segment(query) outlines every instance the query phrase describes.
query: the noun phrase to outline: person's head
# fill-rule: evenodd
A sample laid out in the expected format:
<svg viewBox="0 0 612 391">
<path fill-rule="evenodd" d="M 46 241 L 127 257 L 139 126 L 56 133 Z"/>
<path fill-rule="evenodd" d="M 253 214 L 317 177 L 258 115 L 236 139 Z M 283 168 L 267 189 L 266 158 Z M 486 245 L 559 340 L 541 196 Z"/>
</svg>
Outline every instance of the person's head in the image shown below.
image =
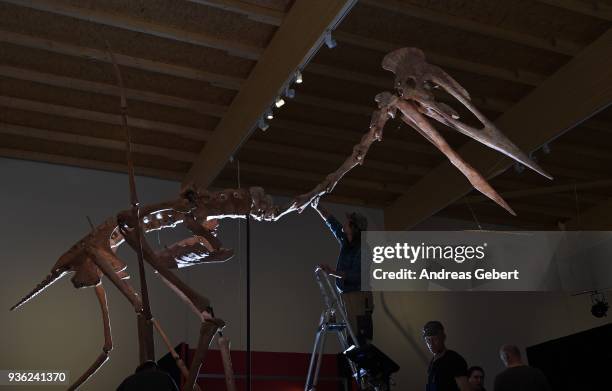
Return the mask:
<svg viewBox="0 0 612 391">
<path fill-rule="evenodd" d="M 522 361 L 520 349 L 515 345 L 506 344 L 501 347 L 499 352 L 501 361 L 503 362 L 506 367 L 510 367 L 515 366 L 522 365 Z"/>
<path fill-rule="evenodd" d="M 136 368 L 135 373 L 138 373 L 143 371 L 158 370 L 159 368 L 156 362 L 152 360 L 147 360 L 142 363 Z"/>
<path fill-rule="evenodd" d="M 355 240 L 359 240 L 361 236 L 361 232 L 367 230 L 368 226 L 368 222 L 367 218 L 363 215 L 357 212 L 353 212 L 346 215 L 347 219 L 343 227 L 345 233 L 349 239 L 349 241 Z"/>
<path fill-rule="evenodd" d="M 483 389 L 484 385 L 484 371 L 481 367 L 477 366 L 473 366 L 468 369 L 468 381 L 474 390 L 479 390 Z"/>
<path fill-rule="evenodd" d="M 446 337 L 442 323 L 438 321 L 428 321 L 424 326 L 422 331 L 423 337 L 427 346 L 431 353 L 435 355 L 441 353 L 446 349 L 445 345 L 445 341 Z"/>
</svg>

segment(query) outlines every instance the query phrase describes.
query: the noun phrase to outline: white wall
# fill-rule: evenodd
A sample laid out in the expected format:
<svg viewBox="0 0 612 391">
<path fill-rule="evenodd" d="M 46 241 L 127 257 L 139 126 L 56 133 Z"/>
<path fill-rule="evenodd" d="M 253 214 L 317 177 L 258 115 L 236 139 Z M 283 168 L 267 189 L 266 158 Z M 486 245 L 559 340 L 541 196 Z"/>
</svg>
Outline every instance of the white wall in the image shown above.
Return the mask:
<svg viewBox="0 0 612 391">
<path fill-rule="evenodd" d="M 102 346 L 102 326 L 97 302 L 91 289 L 76 291 L 66 277 L 17 311 L 9 312 L 9 308 L 46 276 L 56 259 L 89 230 L 86 215 L 98 223 L 128 206 L 127 179 L 125 175 L 0 158 L 2 221 L 0 259 L 4 268 L 0 288 L 0 352 L 0 369 L 69 369 L 75 378 L 96 358 Z M 591 316 L 588 296 L 570 297 L 561 293 L 402 293 L 375 293 L 375 344 L 400 364 L 402 369 L 395 377 L 399 390 L 423 389 L 429 356 L 420 337 L 420 329 L 427 320 L 440 319 L 447 329 L 449 347 L 462 353 L 470 364 L 481 364 L 488 373 L 487 385 L 490 390 L 494 374 L 501 370 L 496 350 L 502 343 L 511 342 L 523 347 L 606 323 Z M 269 351 L 310 352 L 322 302 L 312 275 L 315 264 L 323 262 L 334 263 L 338 252 L 338 245 L 316 214 L 309 210 L 276 223 L 252 223 L 252 349 Z M 240 239 L 238 221 L 223 221 L 220 236 L 226 247 L 236 248 L 237 256 L 225 264 L 204 265 L 178 271 L 182 278 L 212 300 L 217 316 L 227 321 L 227 332 L 237 350 L 245 347 L 244 222 Z M 86 386 L 85 390 L 111 390 L 134 369 L 137 361 L 136 323 L 132 308 L 105 278 L 115 345 L 111 358 Z M 165 328 L 173 341 L 195 343 L 199 327 L 195 315 L 148 271 L 153 313 Z M 139 196 L 144 204 L 176 197 L 178 183 L 138 177 Z M 474 223 L 432 219 L 419 228 L 425 229 L 475 229 Z M 134 286 L 138 287 L 135 258 L 127 247 L 120 250 L 120 256 L 127 260 Z M 382 211 L 358 208 L 369 217 L 372 229 L 383 229 Z M 336 214 L 356 208 L 337 205 L 326 205 Z M 164 232 L 159 239 L 163 242 L 171 241 L 172 234 Z M 157 340 L 158 357 L 166 351 Z M 327 351 L 334 352 L 335 344 L 329 343 Z M 157 236 L 153 233 L 149 242 L 157 242 Z"/>
</svg>

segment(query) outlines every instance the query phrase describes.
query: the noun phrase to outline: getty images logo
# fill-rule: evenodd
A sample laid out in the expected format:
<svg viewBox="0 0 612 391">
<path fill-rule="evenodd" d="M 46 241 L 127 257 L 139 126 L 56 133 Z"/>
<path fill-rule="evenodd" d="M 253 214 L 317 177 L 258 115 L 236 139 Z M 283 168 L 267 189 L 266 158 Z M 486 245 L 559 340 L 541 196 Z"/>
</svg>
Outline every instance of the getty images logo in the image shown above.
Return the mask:
<svg viewBox="0 0 612 391">
<path fill-rule="evenodd" d="M 419 245 L 412 245 L 408 243 L 396 243 L 395 245 L 385 246 L 376 246 L 372 248 L 372 262 L 379 264 L 389 260 L 398 260 L 409 261 L 412 265 L 419 260 L 451 260 L 460 264 L 467 260 L 482 260 L 485 256 L 485 250 L 487 243 L 480 245 L 426 245 L 424 242 Z"/>
</svg>

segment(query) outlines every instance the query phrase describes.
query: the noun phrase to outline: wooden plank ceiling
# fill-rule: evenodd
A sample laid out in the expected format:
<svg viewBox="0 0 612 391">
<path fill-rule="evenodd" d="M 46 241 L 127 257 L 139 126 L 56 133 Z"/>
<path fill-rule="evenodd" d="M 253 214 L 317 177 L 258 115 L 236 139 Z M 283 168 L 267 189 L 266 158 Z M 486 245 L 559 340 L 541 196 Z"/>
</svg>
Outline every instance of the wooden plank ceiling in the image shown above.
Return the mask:
<svg viewBox="0 0 612 391">
<path fill-rule="evenodd" d="M 294 4 L 289 0 L 154 0 L 146 1 L 104 0 L 0 0 L 0 156 L 118 171 L 125 171 L 124 135 L 119 125 L 118 91 L 103 41 L 109 41 L 120 63 L 127 88 L 137 170 L 144 175 L 183 180 L 220 123 Z M 610 4 L 559 0 L 450 0 L 442 2 L 427 0 L 361 0 L 333 33 L 338 45 L 335 49 L 322 48 L 303 71 L 304 83 L 294 86 L 297 96 L 275 112 L 267 132 L 255 131 L 212 183 L 217 187 L 237 187 L 239 161 L 241 186 L 258 185 L 277 195 L 295 195 L 308 190 L 341 164 L 367 128 L 375 94 L 392 88 L 393 76 L 379 67 L 384 53 L 404 45 L 422 48 L 431 62 L 443 67 L 470 92 L 476 105 L 492 120 L 501 117 L 612 27 L 612 8 Z M 439 205 L 437 215 L 526 228 L 555 229 L 559 221 L 575 220 L 577 213 L 601 206 L 612 197 L 612 109 L 607 108 L 590 118 L 577 119 L 575 127 L 533 154 L 556 179 L 552 182 L 527 171 L 508 170 L 491 181 L 519 214 L 515 219 L 474 191 L 450 205 Z M 443 162 L 443 156 L 410 128 L 393 121 L 387 125 L 384 141 L 373 146 L 364 164 L 344 178 L 329 199 L 359 205 L 388 208 Z M 466 141 L 464 137 L 441 128 L 451 145 L 460 149 Z M 541 116 L 555 116 L 555 107 L 542 107 Z"/>
</svg>

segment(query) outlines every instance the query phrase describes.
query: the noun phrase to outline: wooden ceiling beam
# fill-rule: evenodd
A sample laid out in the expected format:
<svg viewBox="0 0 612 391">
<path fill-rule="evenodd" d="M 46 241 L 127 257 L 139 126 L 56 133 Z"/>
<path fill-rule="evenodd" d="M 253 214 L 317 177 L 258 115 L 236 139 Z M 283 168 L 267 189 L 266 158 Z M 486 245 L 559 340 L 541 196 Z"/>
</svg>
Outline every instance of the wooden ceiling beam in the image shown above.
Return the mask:
<svg viewBox="0 0 612 391">
<path fill-rule="evenodd" d="M 46 73 L 8 66 L 0 65 L 0 76 L 44 84 L 56 87 L 72 89 L 80 91 L 119 97 L 121 96 L 121 90 L 118 86 L 85 80 L 72 78 Z M 148 91 L 125 88 L 124 90 L 127 98 L 139 101 L 177 108 L 189 110 L 202 114 L 219 118 L 223 116 L 227 107 L 220 105 L 197 101 L 187 99 Z"/>
<path fill-rule="evenodd" d="M 577 126 L 586 128 L 587 129 L 595 130 L 605 132 L 612 133 L 612 123 L 595 119 L 589 119 L 585 121 L 577 125 Z"/>
<path fill-rule="evenodd" d="M 603 188 L 612 188 L 612 179 L 603 179 L 605 180 L 600 180 L 559 185 L 549 186 L 501 192 L 501 196 L 506 200 L 541 195 L 550 195 L 562 193 L 572 193 L 576 190 L 583 190 Z M 473 196 L 466 196 L 463 199 L 470 203 L 488 202 L 490 199 L 482 195 L 475 195 Z"/>
<path fill-rule="evenodd" d="M 121 126 L 121 115 L 87 110 L 65 106 L 7 96 L 0 96 L 0 106 L 21 110 L 36 112 L 49 115 L 58 116 L 82 120 L 104 123 L 117 126 Z M 211 134 L 211 130 L 207 130 L 158 121 L 150 120 L 129 116 L 129 126 L 166 133 L 197 140 L 207 140 Z M 119 110 L 119 101 L 117 104 L 117 110 Z"/>
<path fill-rule="evenodd" d="M 115 54 L 118 64 L 142 70 L 178 77 L 208 82 L 216 86 L 238 91 L 244 82 L 244 79 L 206 72 L 191 68 L 162 63 L 123 55 Z M 86 59 L 93 59 L 105 62 L 110 62 L 107 52 L 101 50 L 86 48 L 9 32 L 0 31 L 0 41 Z M 5 67 L 6 76 L 25 79 L 30 78 L 34 81 L 83 90 L 90 90 L 111 95 L 117 95 L 117 86 L 110 86 L 98 83 L 44 74 L 36 75 L 33 70 L 28 73 L 24 70 L 18 71 L 19 68 Z M 218 117 L 222 116 L 226 107 L 166 96 L 162 97 L 153 93 L 127 89 L 129 98 L 172 106 L 191 110 Z M 318 64 L 310 64 L 307 68 L 308 72 L 358 83 L 363 83 L 386 89 L 392 84 L 392 76 L 386 79 Z M 509 107 L 510 103 L 492 97 L 473 97 L 474 103 L 480 108 L 498 112 L 502 112 Z M 316 104 L 316 98 L 309 101 Z"/>
<path fill-rule="evenodd" d="M 241 159 L 240 169 L 243 171 L 261 175 L 274 176 L 292 179 L 298 179 L 311 182 L 315 184 L 324 180 L 327 174 L 323 173 L 314 173 L 310 171 L 306 171 L 286 168 L 282 167 L 274 167 L 248 162 Z M 366 189 L 389 193 L 400 193 L 408 189 L 410 186 L 394 183 L 382 182 L 366 179 L 343 178 L 341 183 L 350 187 Z"/>
<path fill-rule="evenodd" d="M 554 144 L 554 150 L 563 153 L 567 156 L 581 155 L 585 157 L 590 157 L 600 159 L 608 160 L 612 160 L 612 154 L 608 148 L 608 150 L 600 148 L 589 147 L 584 145 L 579 145 L 575 143 L 560 143 L 558 142 Z M 597 145 L 596 143 L 593 145 Z"/>
<path fill-rule="evenodd" d="M 531 93 L 495 121 L 496 125 L 523 150 L 530 151 L 537 149 L 550 140 L 556 138 L 582 121 L 612 103 L 612 28 L 591 44 L 579 55 L 570 61 Z M 468 181 L 448 162 L 444 162 L 418 182 L 411 190 L 385 209 L 385 222 L 389 230 L 397 230 L 410 228 L 452 203 L 472 190 Z M 484 148 L 475 142 L 470 142 L 458 150 L 460 154 L 487 178 L 492 178 L 503 172 L 513 164 L 512 160 L 503 157 L 496 151 Z"/>
<path fill-rule="evenodd" d="M 593 207 L 583 211 L 579 211 L 574 218 L 564 221 L 563 224 L 566 230 L 570 231 L 577 230 L 593 230 L 608 231 L 612 230 L 612 198 L 610 198 Z"/>
<path fill-rule="evenodd" d="M 393 86 L 394 77 L 390 72 L 387 78 L 378 77 L 363 73 L 351 71 L 319 64 L 311 63 L 306 69 L 307 72 L 360 84 L 364 84 L 380 88 L 381 92 L 391 90 Z M 513 103 L 502 99 L 487 97 L 472 96 L 471 100 L 480 109 L 502 113 L 513 105 Z M 456 103 L 456 100 L 450 99 L 434 90 L 437 99 L 445 102 Z M 359 113 L 364 111 L 363 107 L 359 108 L 355 106 L 349 106 L 349 112 L 355 111 Z M 311 98 L 312 105 L 316 105 L 317 101 Z M 333 104 L 332 100 L 327 104 Z M 371 101 L 374 102 L 374 96 Z"/>
<path fill-rule="evenodd" d="M 603 1 L 594 1 L 586 2 L 575 0 L 537 0 L 540 2 L 552 6 L 591 17 L 608 21 L 612 21 L 612 8 L 610 5 L 606 5 Z"/>
<path fill-rule="evenodd" d="M 263 52 L 262 48 L 221 39 L 209 35 L 183 30 L 113 13 L 72 6 L 63 2 L 54 0 L 0 0 L 4 2 L 41 11 L 73 18 L 79 20 L 122 29 L 198 46 L 221 50 L 230 55 L 251 60 L 257 60 Z"/>
<path fill-rule="evenodd" d="M 90 147 L 121 151 L 125 151 L 126 145 L 124 140 L 117 140 L 100 138 L 58 131 L 35 128 L 5 123 L 0 122 L 0 134 L 18 136 L 55 142 L 80 145 Z M 134 152 L 182 162 L 192 162 L 198 157 L 196 153 L 180 150 L 135 143 L 131 143 Z"/>
<path fill-rule="evenodd" d="M 570 218 L 575 216 L 575 209 L 572 204 L 572 206 L 568 208 L 555 207 L 547 205 L 536 205 L 528 203 L 520 202 L 516 202 L 512 203 L 513 210 L 514 208 L 519 216 L 524 212 L 527 213 L 533 213 L 546 216 L 561 218 Z"/>
<path fill-rule="evenodd" d="M 117 163 L 71 157 L 61 154 L 52 154 L 34 151 L 0 148 L 0 156 L 8 158 L 33 161 L 84 168 L 89 169 L 123 173 L 127 174 L 127 165 Z M 135 166 L 135 173 L 138 175 L 176 181 L 180 181 L 185 173 L 173 171 L 140 166 Z"/>
<path fill-rule="evenodd" d="M 118 64 L 124 66 L 149 72 L 158 73 L 193 80 L 208 82 L 219 87 L 234 90 L 239 90 L 243 80 L 239 78 L 204 71 L 197 69 L 134 57 L 118 53 L 113 53 Z M 0 42 L 3 42 L 83 59 L 88 61 L 93 60 L 111 64 L 111 61 L 107 51 L 69 44 L 68 43 L 0 30 Z"/>
<path fill-rule="evenodd" d="M 87 110 L 6 96 L 0 96 L 0 107 L 5 107 L 50 115 L 103 123 L 119 126 L 121 122 L 119 115 Z M 190 139 L 207 141 L 213 131 L 136 118 L 129 116 L 129 124 L 135 127 L 177 135 Z M 354 132 L 307 124 L 295 121 L 281 120 L 275 120 L 274 125 L 285 129 L 319 137 L 324 137 L 328 136 L 352 142 L 357 142 L 360 136 Z M 406 175 L 421 175 L 428 171 L 428 167 L 411 165 L 407 166 L 368 159 L 367 163 L 373 168 Z M 289 150 L 302 153 L 316 155 L 316 151 L 310 151 L 305 148 L 298 148 L 253 140 L 249 144 L 254 143 L 255 148 L 264 148 L 270 151 L 277 148 L 279 153 L 284 153 Z M 412 152 L 417 152 L 429 154 L 436 152 L 426 144 L 422 145 L 399 140 L 388 145 Z M 342 157 L 338 155 L 338 161 L 342 161 Z"/>
<path fill-rule="evenodd" d="M 280 26 L 285 16 L 284 12 L 236 0 L 187 0 L 192 2 L 235 13 L 245 16 L 254 21 L 275 26 Z"/>
<path fill-rule="evenodd" d="M 324 198 L 323 202 L 333 202 L 342 204 L 357 205 L 368 207 L 378 207 L 382 206 L 381 203 L 374 203 L 366 199 L 355 197 L 350 197 L 333 194 L 329 194 Z M 255 186 L 263 188 L 267 194 L 275 196 L 294 197 L 301 192 L 308 191 L 304 189 L 295 189 L 283 187 L 261 185 L 244 181 L 245 183 L 241 187 L 250 187 Z M 236 188 L 237 184 L 232 181 L 223 179 L 225 180 L 216 180 L 214 183 L 215 187 L 228 188 Z"/>
<path fill-rule="evenodd" d="M 110 150 L 125 151 L 125 141 L 100 138 L 52 130 L 48 130 L 4 123 L 0 123 L 0 135 L 11 135 L 48 141 Z M 314 174 L 310 172 L 252 163 L 241 161 L 241 170 L 258 174 L 291 178 L 297 178 L 312 182 L 318 182 L 324 179 L 324 174 Z M 186 151 L 148 145 L 132 143 L 133 152 L 184 162 L 193 162 L 199 154 Z M 344 182 L 349 186 L 366 189 L 397 193 L 406 190 L 407 186 L 379 182 L 361 179 L 346 178 Z M 259 143 L 266 148 L 271 148 L 263 143 Z M 296 149 L 298 153 L 303 152 Z M 49 161 L 54 162 L 55 158 Z"/>
<path fill-rule="evenodd" d="M 372 106 L 346 102 L 302 93 L 297 93 L 293 101 L 301 104 L 349 114 L 370 117 L 377 108 L 372 98 Z M 503 113 L 514 105 L 510 102 L 499 99 L 493 99 L 473 97 L 472 102 L 476 107 L 482 110 L 486 110 L 498 113 Z M 443 97 L 441 101 L 453 104 L 457 104 L 457 101 Z"/>
<path fill-rule="evenodd" d="M 339 153 L 332 153 L 302 148 L 304 147 L 295 147 L 286 145 L 260 141 L 251 139 L 244 145 L 244 149 L 249 150 L 253 150 L 269 154 L 275 154 L 290 155 L 297 159 L 302 158 L 306 158 L 318 161 L 324 161 L 339 164 L 347 158 Z M 429 168 L 420 166 L 405 166 L 401 164 L 376 160 L 371 158 L 367 158 L 364 163 L 364 167 L 404 176 L 409 175 L 416 175 L 420 176 L 429 171 Z"/>
<path fill-rule="evenodd" d="M 526 219 L 524 215 L 521 215 L 511 219 L 508 219 L 501 215 L 486 213 L 476 210 L 475 213 L 478 223 L 476 222 L 467 207 L 463 210 L 454 207 L 452 210 L 445 210 L 441 212 L 436 216 L 461 220 L 466 221 L 472 221 L 474 225 L 474 229 L 480 229 L 479 224 L 485 224 L 517 228 L 519 230 L 548 230 L 557 229 L 557 227 L 552 223 L 547 222 L 542 219 Z"/>
<path fill-rule="evenodd" d="M 552 164 L 542 164 L 550 174 L 556 178 L 560 177 L 574 180 L 578 180 L 593 181 L 603 179 L 601 178 L 606 176 L 603 173 L 586 169 L 577 169 L 563 166 L 559 166 Z"/>
<path fill-rule="evenodd" d="M 183 185 L 193 183 L 202 187 L 208 187 L 223 168 L 229 159 L 249 137 L 262 115 L 272 103 L 283 87 L 293 76 L 298 68 L 306 64 L 323 42 L 325 33 L 339 21 L 350 9 L 354 4 L 354 0 L 315 0 L 306 2 L 295 2 L 286 17 L 238 93 L 207 144 L 185 178 Z"/>
<path fill-rule="evenodd" d="M 396 0 L 361 0 L 364 4 L 411 17 L 465 31 L 515 43 L 534 48 L 571 56 L 577 55 L 584 47 L 580 44 L 561 39 L 553 39 L 536 36 L 506 29 L 492 25 L 481 23 L 473 20 L 439 12 L 420 7 L 415 6 Z"/>
<path fill-rule="evenodd" d="M 441 67 L 459 70 L 470 73 L 499 79 L 530 86 L 537 86 L 546 79 L 545 75 L 525 70 L 513 70 L 470 61 L 429 51 L 425 51 L 428 61 Z M 405 46 L 398 43 L 393 43 L 374 39 L 341 31 L 335 31 L 334 36 L 339 42 L 348 44 L 357 47 L 371 50 L 383 53 L 387 53 Z"/>
<path fill-rule="evenodd" d="M 332 138 L 350 142 L 354 144 L 358 142 L 363 135 L 362 133 L 327 126 L 308 124 L 296 121 L 275 119 L 269 124 L 273 127 L 289 130 L 293 132 L 298 132 L 310 136 L 320 138 L 323 140 L 327 138 Z M 424 142 L 412 142 L 390 137 L 384 137 L 383 142 L 384 148 L 394 148 L 408 152 L 412 152 L 429 155 L 439 156 L 439 151 L 430 145 Z M 364 131 L 368 129 L 364 125 Z"/>
</svg>

